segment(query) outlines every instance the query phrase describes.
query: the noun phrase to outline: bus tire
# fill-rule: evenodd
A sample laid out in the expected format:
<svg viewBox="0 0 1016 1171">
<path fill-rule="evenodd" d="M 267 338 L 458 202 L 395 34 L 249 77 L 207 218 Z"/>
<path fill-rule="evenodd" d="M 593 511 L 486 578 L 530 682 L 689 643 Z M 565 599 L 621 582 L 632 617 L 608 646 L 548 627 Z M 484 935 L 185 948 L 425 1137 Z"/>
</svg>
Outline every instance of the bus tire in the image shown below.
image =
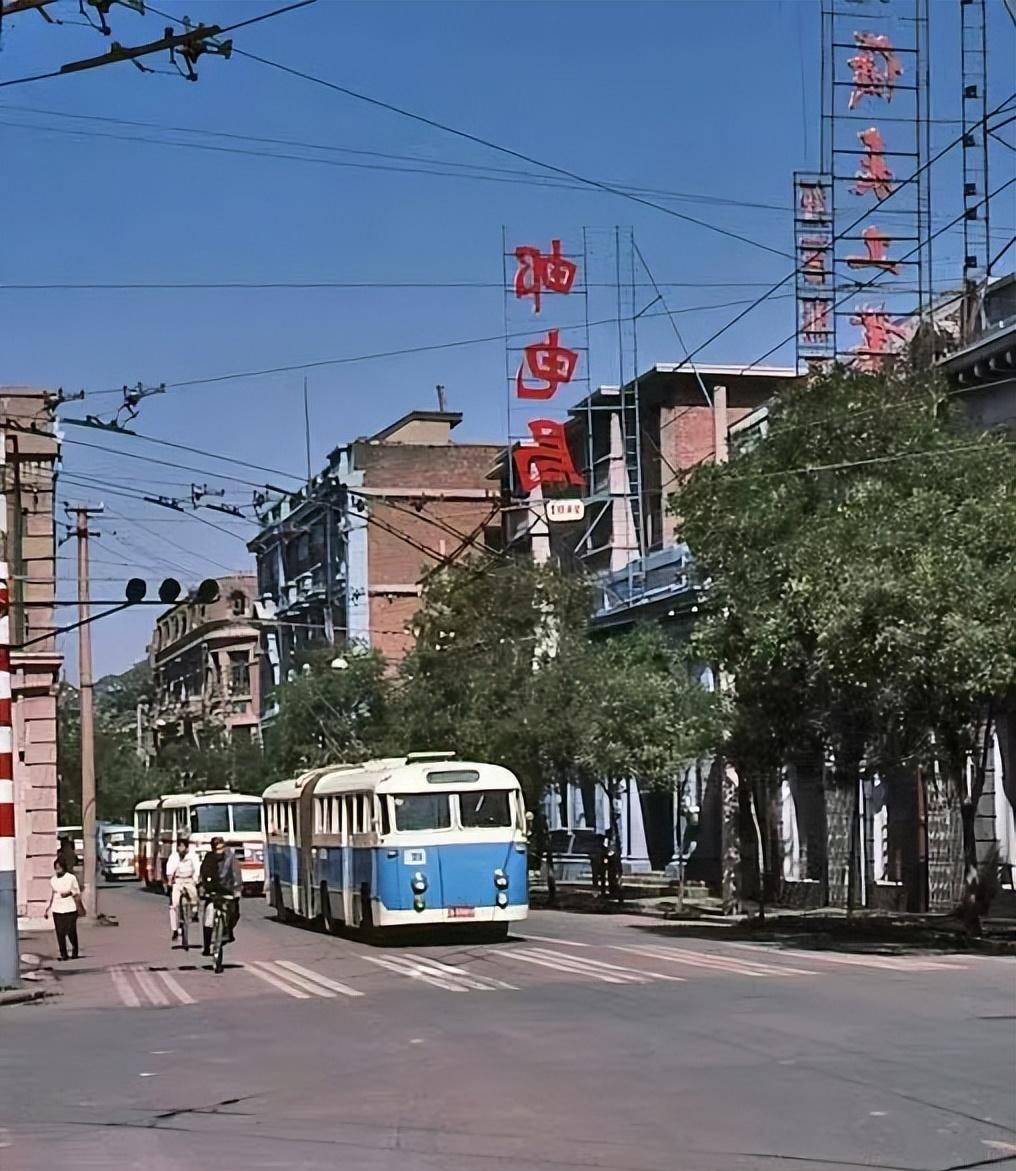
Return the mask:
<svg viewBox="0 0 1016 1171">
<path fill-rule="evenodd" d="M 338 934 L 338 927 L 331 910 L 329 893 L 327 883 L 322 881 L 320 889 L 321 920 L 324 930 L 329 934 L 334 935 Z"/>
<path fill-rule="evenodd" d="M 277 922 L 285 923 L 289 923 L 292 917 L 291 912 L 284 905 L 280 880 L 276 877 L 273 882 L 272 893 L 272 900 L 273 906 L 276 911 Z"/>
</svg>

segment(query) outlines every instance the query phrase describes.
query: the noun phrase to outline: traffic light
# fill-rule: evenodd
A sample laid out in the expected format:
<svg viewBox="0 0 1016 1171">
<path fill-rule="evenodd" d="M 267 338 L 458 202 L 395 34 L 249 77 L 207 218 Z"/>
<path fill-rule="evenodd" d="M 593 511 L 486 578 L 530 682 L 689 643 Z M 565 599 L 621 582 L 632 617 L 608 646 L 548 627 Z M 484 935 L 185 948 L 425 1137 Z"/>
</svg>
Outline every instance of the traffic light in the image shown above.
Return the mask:
<svg viewBox="0 0 1016 1171">
<path fill-rule="evenodd" d="M 181 592 L 181 585 L 176 579 L 168 578 L 163 580 L 159 587 L 158 594 L 160 601 L 166 604 L 174 604 L 178 599 Z"/>
<path fill-rule="evenodd" d="M 195 595 L 195 599 L 198 603 L 207 605 L 213 603 L 218 600 L 220 594 L 218 582 L 213 579 L 205 579 L 199 585 Z"/>
<path fill-rule="evenodd" d="M 127 603 L 136 604 L 140 602 L 145 598 L 147 591 L 147 587 L 146 582 L 142 579 L 132 577 L 125 587 L 125 596 Z"/>
</svg>

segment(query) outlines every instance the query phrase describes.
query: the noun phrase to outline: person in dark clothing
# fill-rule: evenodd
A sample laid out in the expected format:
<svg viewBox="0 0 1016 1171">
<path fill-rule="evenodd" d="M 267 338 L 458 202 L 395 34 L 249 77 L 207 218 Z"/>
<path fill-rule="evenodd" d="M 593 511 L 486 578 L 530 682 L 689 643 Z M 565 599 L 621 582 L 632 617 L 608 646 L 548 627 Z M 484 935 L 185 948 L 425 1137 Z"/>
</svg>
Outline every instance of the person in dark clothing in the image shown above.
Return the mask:
<svg viewBox="0 0 1016 1171">
<path fill-rule="evenodd" d="M 239 862 L 232 850 L 227 847 L 222 837 L 214 837 L 211 842 L 211 848 L 202 861 L 199 878 L 202 894 L 206 902 L 206 910 L 203 929 L 203 956 L 211 955 L 212 929 L 211 903 L 215 898 L 227 899 L 227 925 L 229 934 L 225 942 L 234 942 L 234 931 L 239 918 L 239 897 L 242 886 L 242 874 Z"/>
<path fill-rule="evenodd" d="M 65 872 L 72 875 L 80 863 L 74 847 L 73 840 L 69 836 L 65 836 L 59 839 L 59 849 L 57 855 L 57 859 L 62 863 Z"/>
</svg>

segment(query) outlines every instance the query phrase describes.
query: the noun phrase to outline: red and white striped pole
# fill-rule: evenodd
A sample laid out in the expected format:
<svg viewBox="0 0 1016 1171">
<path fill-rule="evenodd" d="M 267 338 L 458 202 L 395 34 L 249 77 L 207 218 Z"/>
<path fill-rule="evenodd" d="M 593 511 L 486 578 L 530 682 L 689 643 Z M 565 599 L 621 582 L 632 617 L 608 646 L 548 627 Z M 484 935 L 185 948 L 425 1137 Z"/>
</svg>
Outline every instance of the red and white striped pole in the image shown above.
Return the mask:
<svg viewBox="0 0 1016 1171">
<path fill-rule="evenodd" d="M 0 988 L 16 988 L 20 979 L 17 916 L 14 785 L 13 780 L 13 738 L 11 693 L 7 499 L 6 490 L 6 433 L 0 428 Z"/>
</svg>

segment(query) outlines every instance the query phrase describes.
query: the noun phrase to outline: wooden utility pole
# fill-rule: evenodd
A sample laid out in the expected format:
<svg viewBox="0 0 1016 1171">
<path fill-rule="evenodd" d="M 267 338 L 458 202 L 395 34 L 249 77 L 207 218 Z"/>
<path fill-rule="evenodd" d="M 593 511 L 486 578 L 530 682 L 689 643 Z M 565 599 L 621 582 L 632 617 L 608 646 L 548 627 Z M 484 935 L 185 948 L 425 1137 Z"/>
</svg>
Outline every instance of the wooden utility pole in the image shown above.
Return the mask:
<svg viewBox="0 0 1016 1171">
<path fill-rule="evenodd" d="M 89 517 L 103 513 L 103 506 L 82 506 L 68 507 L 67 512 L 74 514 L 78 558 L 79 677 L 82 829 L 84 854 L 83 888 L 86 893 L 85 905 L 90 918 L 99 916 L 97 873 L 96 808 L 93 683 L 91 641 L 89 566 L 89 539 L 93 534 L 89 528 Z"/>
</svg>

